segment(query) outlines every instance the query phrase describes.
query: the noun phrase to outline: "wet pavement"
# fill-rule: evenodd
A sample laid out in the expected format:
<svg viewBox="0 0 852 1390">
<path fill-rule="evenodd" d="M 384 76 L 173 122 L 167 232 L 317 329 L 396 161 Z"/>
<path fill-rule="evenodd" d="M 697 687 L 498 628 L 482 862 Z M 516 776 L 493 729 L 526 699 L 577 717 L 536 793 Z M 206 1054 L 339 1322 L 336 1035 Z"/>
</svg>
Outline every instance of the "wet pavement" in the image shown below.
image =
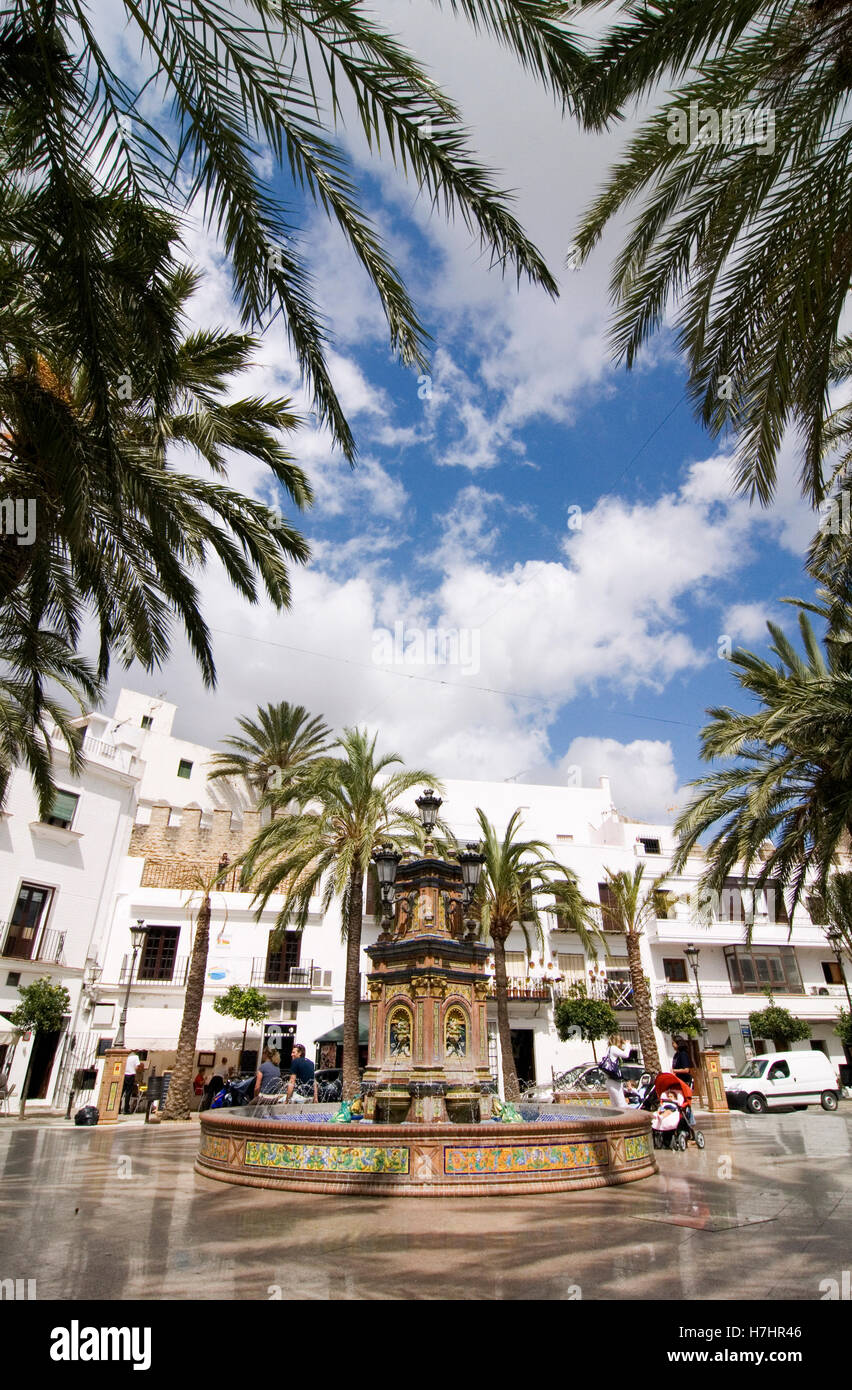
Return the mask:
<svg viewBox="0 0 852 1390">
<path fill-rule="evenodd" d="M 114 1129 L 79 1128 L 67 1122 L 0 1119 L 0 1278 L 36 1279 L 38 1299 L 455 1299 L 822 1299 L 821 1284 L 849 1268 L 852 1233 L 852 1104 L 845 1102 L 835 1115 L 816 1110 L 786 1115 L 701 1117 L 707 1149 L 659 1153 L 660 1175 L 625 1187 L 533 1197 L 437 1200 L 318 1196 L 234 1187 L 201 1178 L 192 1169 L 199 1127 L 125 1123 Z"/>
</svg>

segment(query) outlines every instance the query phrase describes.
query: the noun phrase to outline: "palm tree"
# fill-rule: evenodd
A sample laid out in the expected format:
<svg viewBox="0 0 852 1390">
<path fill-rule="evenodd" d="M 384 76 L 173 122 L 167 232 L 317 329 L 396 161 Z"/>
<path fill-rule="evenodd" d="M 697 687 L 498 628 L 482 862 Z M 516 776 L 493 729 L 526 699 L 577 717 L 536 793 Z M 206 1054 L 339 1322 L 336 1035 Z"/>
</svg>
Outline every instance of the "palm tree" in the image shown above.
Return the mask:
<svg viewBox="0 0 852 1390">
<path fill-rule="evenodd" d="M 645 892 L 642 888 L 645 866 L 641 864 L 636 866 L 632 874 L 625 870 L 613 871 L 606 868 L 607 900 L 602 909 L 604 930 L 624 934 L 627 949 L 633 996 L 644 1066 L 655 1073 L 661 1070 L 653 1022 L 650 994 L 641 959 L 640 938 L 646 925 L 658 915 L 661 884 L 665 876 L 655 879 Z"/>
<path fill-rule="evenodd" d="M 423 770 L 389 770 L 403 763 L 398 753 L 376 754 L 377 737 L 370 738 L 367 731 L 348 727 L 337 741 L 340 757 L 324 757 L 308 765 L 299 780 L 299 797 L 304 808 L 297 814 L 274 820 L 261 828 L 242 861 L 244 880 L 253 886 L 258 916 L 273 894 L 282 893 L 282 902 L 276 923 L 280 931 L 293 922 L 303 930 L 312 900 L 321 895 L 323 913 L 327 913 L 334 897 L 340 897 L 346 946 L 343 1034 L 343 1094 L 348 1100 L 359 1091 L 358 1048 L 360 996 L 360 965 L 364 883 L 374 849 L 383 842 L 404 844 L 420 825 L 416 816 L 401 805 L 399 800 L 420 783 L 438 784 Z"/>
<path fill-rule="evenodd" d="M 332 132 L 349 106 L 371 152 L 393 161 L 448 216 L 457 213 L 498 263 L 557 293 L 554 279 L 510 212 L 490 173 L 473 157 L 458 109 L 402 44 L 384 30 L 359 0 L 328 4 L 251 0 L 238 11 L 203 0 L 122 0 L 129 31 L 141 47 L 140 79 L 117 76 L 100 44 L 85 0 L 10 0 L 0 30 L 0 115 L 17 197 L 26 191 L 28 171 L 40 172 L 34 196 L 54 235 L 69 287 L 67 331 L 87 353 L 91 407 L 106 427 L 112 418 L 108 371 L 103 370 L 102 284 L 94 264 L 89 172 L 94 170 L 104 190 L 165 197 L 179 207 L 197 200 L 224 243 L 243 320 L 250 325 L 280 311 L 305 377 L 313 386 L 315 407 L 348 457 L 355 455 L 352 435 L 329 377 L 324 334 L 303 252 L 296 244 L 295 198 L 305 193 L 335 221 L 375 287 L 387 318 L 391 345 L 405 363 L 425 366 L 424 333 L 408 294 L 358 196 L 352 162 Z M 584 62 L 564 22 L 565 6 L 552 0 L 448 0 L 475 27 L 497 38 L 564 103 Z M 152 89 L 160 91 L 171 119 L 143 116 Z M 277 193 L 284 174 L 293 190 L 288 208 Z M 30 223 L 19 218 L 19 239 L 27 255 Z M 257 149 L 268 151 L 275 172 L 267 179 Z"/>
<path fill-rule="evenodd" d="M 329 750 L 330 730 L 319 716 L 312 717 L 305 707 L 283 701 L 258 708 L 256 719 L 239 718 L 237 722 L 244 734 L 223 739 L 230 751 L 214 755 L 214 768 L 207 779 L 240 778 L 263 800 L 291 785 L 293 780 L 306 765 Z"/>
<path fill-rule="evenodd" d="M 56 737 L 64 743 L 68 755 L 70 775 L 77 776 L 85 763 L 80 751 L 80 734 L 56 695 L 62 691 L 75 701 L 81 713 L 100 697 L 101 685 L 89 663 L 73 652 L 60 634 L 33 623 L 28 608 L 16 602 L 0 607 L 0 806 L 2 810 L 13 766 L 23 762 L 32 777 L 42 819 L 49 817 L 55 793 L 51 741 Z"/>
<path fill-rule="evenodd" d="M 168 655 L 172 613 L 181 620 L 207 683 L 215 685 L 215 666 L 193 573 L 203 569 L 210 552 L 218 558 L 236 590 L 252 603 L 260 598 L 256 576 L 277 608 L 290 604 L 288 561 L 306 562 L 310 550 L 298 532 L 279 521 L 273 528 L 269 508 L 224 486 L 227 454 L 243 454 L 260 461 L 300 509 L 312 500 L 306 477 L 282 446 L 281 435 L 298 424 L 285 399 L 231 398 L 233 377 L 249 367 L 256 341 L 248 335 L 217 330 L 182 334 L 184 304 L 198 284 L 198 275 L 171 260 L 168 224 L 156 236 L 147 222 L 149 237 L 135 252 L 159 285 L 157 295 L 124 296 L 119 282 L 113 291 L 125 309 L 105 325 L 120 335 L 117 351 L 125 354 L 126 373 L 116 385 L 108 450 L 101 425 L 87 405 L 89 373 L 80 360 L 53 359 L 35 347 L 40 319 L 37 305 L 30 305 L 32 340 L 28 344 L 0 318 L 0 469 L 5 493 L 34 502 L 36 519 L 34 543 L 23 546 L 8 535 L 0 541 L 0 606 L 16 595 L 31 608 L 32 622 L 49 616 L 74 646 L 87 605 L 93 608 L 100 632 L 100 675 L 108 674 L 110 651 L 119 650 L 127 666 L 134 657 L 150 670 Z M 174 445 L 212 472 L 214 481 L 174 468 Z"/>
<path fill-rule="evenodd" d="M 746 875 L 755 867 L 757 888 L 776 880 L 791 890 L 791 910 L 807 887 L 825 896 L 827 879 L 839 852 L 847 848 L 852 831 L 852 672 L 849 665 L 849 645 L 842 632 L 829 629 L 821 647 L 805 612 L 798 617 L 804 657 L 776 625 L 767 624 L 777 665 L 746 650 L 735 650 L 730 659 L 740 687 L 758 706 L 746 715 L 728 707 L 709 709 L 710 722 L 702 732 L 702 757 L 707 761 L 736 759 L 732 766 L 709 773 L 691 784 L 697 792 L 674 826 L 680 842 L 672 867 L 679 872 L 700 839 L 713 832 L 704 849 L 706 865 L 701 882 L 702 889 L 721 892 L 726 878 L 737 870 Z M 799 604 L 826 615 L 831 606 Z"/>
<path fill-rule="evenodd" d="M 184 1005 L 174 1065 L 163 1114 L 163 1120 L 189 1120 L 191 1115 L 191 1100 L 194 1063 L 207 968 L 210 925 L 212 914 L 211 895 L 223 877 L 230 872 L 230 865 L 224 865 L 211 872 L 198 870 L 195 875 L 194 893 L 201 896 L 195 923 L 195 930 L 184 998 Z"/>
<path fill-rule="evenodd" d="M 737 439 L 737 485 L 766 504 L 774 494 L 779 445 L 789 425 L 802 436 L 802 492 L 818 503 L 823 493 L 824 430 L 833 351 L 852 276 L 852 243 L 844 210 L 852 197 L 846 107 L 850 94 L 847 5 L 829 0 L 786 0 L 780 5 L 724 3 L 705 6 L 682 0 L 647 6 L 643 0 L 629 0 L 592 53 L 583 101 L 586 124 L 605 129 L 660 86 L 665 93 L 633 138 L 583 222 L 577 243 L 587 255 L 611 220 L 639 201 L 611 275 L 616 311 L 613 348 L 630 365 L 674 303 L 679 340 L 687 356 L 690 393 L 714 434 L 731 424 Z"/>
<path fill-rule="evenodd" d="M 573 874 L 546 854 L 549 847 L 542 841 L 517 839 L 521 826 L 520 808 L 511 816 L 502 839 L 483 811 L 476 808 L 482 834 L 481 849 L 484 859 L 475 905 L 483 935 L 490 936 L 493 945 L 498 1029 L 505 1098 L 516 1102 L 520 1095 L 511 1042 L 505 950 L 506 940 L 515 925 L 521 926 L 528 946 L 530 926 L 541 937 L 540 914 L 535 902 L 535 894 L 548 891 L 556 897 L 560 918 L 580 936 L 585 949 L 596 956 L 592 940 L 592 917 L 589 903 L 583 898 Z"/>
<path fill-rule="evenodd" d="M 840 949 L 852 959 L 852 872 L 847 870 L 833 873 L 828 880 L 824 897 L 825 919 L 828 928 L 836 930 L 840 937 Z"/>
</svg>

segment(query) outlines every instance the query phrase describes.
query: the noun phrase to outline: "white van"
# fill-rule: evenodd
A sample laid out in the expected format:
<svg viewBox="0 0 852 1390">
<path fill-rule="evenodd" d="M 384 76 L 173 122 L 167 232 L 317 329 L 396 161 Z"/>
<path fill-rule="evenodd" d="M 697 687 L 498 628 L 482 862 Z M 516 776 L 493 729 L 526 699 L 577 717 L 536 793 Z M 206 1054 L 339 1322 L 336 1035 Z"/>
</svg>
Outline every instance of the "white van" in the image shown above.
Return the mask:
<svg viewBox="0 0 852 1390">
<path fill-rule="evenodd" d="M 829 1059 L 820 1051 L 790 1051 L 756 1057 L 738 1074 L 728 1078 L 726 1086 L 727 1101 L 730 1108 L 744 1109 L 752 1113 L 763 1113 L 769 1108 L 802 1107 L 819 1102 L 826 1111 L 837 1110 L 840 1093 L 839 1076 Z"/>
</svg>

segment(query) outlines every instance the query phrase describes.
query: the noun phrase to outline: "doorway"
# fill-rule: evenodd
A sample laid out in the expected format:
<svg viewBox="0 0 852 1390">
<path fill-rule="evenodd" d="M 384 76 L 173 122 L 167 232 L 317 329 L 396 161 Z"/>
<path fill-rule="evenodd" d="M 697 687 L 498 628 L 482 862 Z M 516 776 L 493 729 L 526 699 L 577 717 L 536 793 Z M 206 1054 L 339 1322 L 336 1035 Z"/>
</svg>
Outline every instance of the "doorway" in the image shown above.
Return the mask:
<svg viewBox="0 0 852 1390">
<path fill-rule="evenodd" d="M 28 1099 L 46 1099 L 47 1092 L 61 1030 L 36 1032 L 30 1059 L 25 1093 Z"/>
<path fill-rule="evenodd" d="M 536 1084 L 534 1052 L 534 1034 L 532 1029 L 511 1030 L 511 1042 L 513 1058 L 518 1081 L 521 1086 L 531 1086 Z"/>
</svg>

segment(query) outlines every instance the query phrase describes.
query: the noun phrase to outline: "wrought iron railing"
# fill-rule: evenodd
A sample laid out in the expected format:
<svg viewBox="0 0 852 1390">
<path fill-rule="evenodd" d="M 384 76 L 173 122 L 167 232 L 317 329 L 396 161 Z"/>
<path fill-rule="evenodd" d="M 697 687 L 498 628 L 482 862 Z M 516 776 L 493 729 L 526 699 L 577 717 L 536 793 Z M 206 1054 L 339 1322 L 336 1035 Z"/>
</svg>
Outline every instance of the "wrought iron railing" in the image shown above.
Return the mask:
<svg viewBox="0 0 852 1390">
<path fill-rule="evenodd" d="M 55 930 L 45 930 L 38 937 L 38 928 L 31 937 L 23 937 L 23 926 L 0 922 L 0 931 L 3 939 L 2 956 L 11 959 L 41 961 L 46 963 L 65 964 L 63 955 L 66 933 Z"/>
<path fill-rule="evenodd" d="M 177 956 L 170 966 L 168 964 L 147 968 L 138 963 L 133 978 L 133 985 L 165 987 L 163 986 L 184 987 L 187 981 L 190 960 L 190 956 Z M 132 956 L 124 956 L 120 970 L 118 984 L 124 984 L 128 982 Z"/>
<path fill-rule="evenodd" d="M 294 966 L 284 966 L 277 961 L 261 957 L 252 960 L 251 983 L 256 986 L 264 985 L 303 989 L 307 991 L 330 991 L 332 987 L 332 971 L 323 968 L 312 961 Z"/>
</svg>

